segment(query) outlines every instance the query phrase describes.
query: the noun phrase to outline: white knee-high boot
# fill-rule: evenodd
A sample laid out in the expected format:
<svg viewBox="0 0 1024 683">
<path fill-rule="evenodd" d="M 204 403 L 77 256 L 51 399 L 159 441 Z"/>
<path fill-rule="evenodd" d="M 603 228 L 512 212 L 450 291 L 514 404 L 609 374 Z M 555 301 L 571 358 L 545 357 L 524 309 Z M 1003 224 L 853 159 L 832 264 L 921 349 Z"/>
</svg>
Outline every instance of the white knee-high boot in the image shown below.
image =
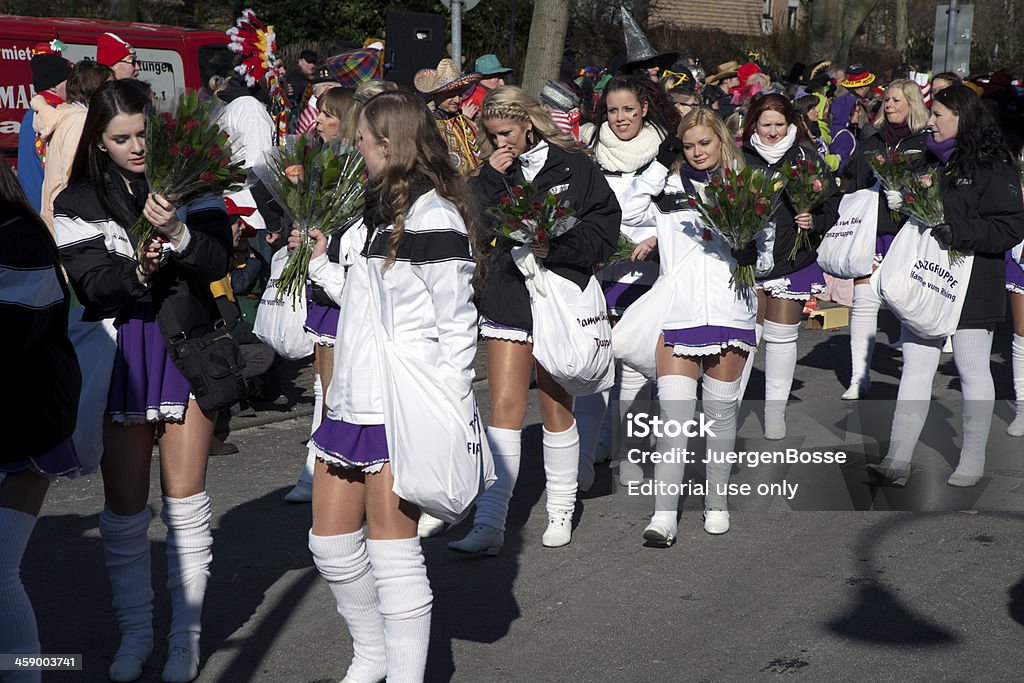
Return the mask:
<svg viewBox="0 0 1024 683">
<path fill-rule="evenodd" d="M 503 544 L 504 533 L 509 504 L 518 476 L 520 466 L 522 445 L 521 430 L 505 429 L 491 426 L 487 428 L 487 437 L 492 453 L 497 480 L 479 498 L 474 519 L 474 527 L 465 538 L 448 543 L 448 548 L 455 551 L 467 553 L 485 553 L 492 556 L 497 555 Z"/>
<path fill-rule="evenodd" d="M 624 426 L 628 415 L 632 412 L 636 404 L 651 401 L 651 382 L 642 374 L 622 362 L 617 416 L 618 420 L 617 427 L 621 442 L 617 449 L 619 457 L 619 483 L 624 486 L 628 486 L 632 482 L 639 482 L 643 480 L 644 474 L 643 469 L 639 463 L 630 462 L 626 456 L 630 449 L 637 447 L 641 439 L 627 436 Z"/>
<path fill-rule="evenodd" d="M 36 516 L 9 508 L 0 507 L 0 654 L 11 655 L 36 655 L 40 653 L 37 623 L 33 607 L 22 583 L 20 573 L 23 556 L 36 522 Z M 6 683 L 38 683 L 41 679 L 41 672 L 37 670 L 4 671 L 0 676 Z"/>
<path fill-rule="evenodd" d="M 845 400 L 855 400 L 863 396 L 870 387 L 870 369 L 877 331 L 877 320 L 880 307 L 880 301 L 869 284 L 854 286 L 853 303 L 850 314 L 851 381 L 848 390 L 841 396 Z"/>
<path fill-rule="evenodd" d="M 316 536 L 309 532 L 308 543 L 316 566 L 326 581 L 335 600 L 337 610 L 346 623 L 353 643 L 353 658 L 345 679 L 360 683 L 375 683 L 387 676 L 384 621 L 381 614 L 379 601 L 365 540 L 363 529 L 357 532 L 333 536 Z"/>
<path fill-rule="evenodd" d="M 739 400 L 740 380 L 728 382 L 715 379 L 705 374 L 702 379 L 704 412 L 708 419 L 714 420 L 714 437 L 707 436 L 707 449 L 714 453 L 728 453 L 735 449 Z M 707 466 L 708 493 L 705 498 L 705 510 L 727 511 L 727 498 L 725 491 L 729 481 L 731 470 L 731 464 L 710 462 Z"/>
<path fill-rule="evenodd" d="M 764 324 L 765 356 L 765 416 L 764 431 L 766 439 L 777 440 L 785 438 L 786 432 L 785 412 L 789 397 L 797 359 L 797 341 L 800 324 L 782 324 L 767 320 Z"/>
<path fill-rule="evenodd" d="M 154 592 L 152 588 L 149 530 L 152 513 L 148 507 L 133 515 L 124 516 L 115 514 L 105 506 L 99 517 L 99 530 L 103 543 L 108 574 L 113 596 L 112 605 L 115 610 L 121 641 L 108 672 L 112 681 L 133 681 L 141 676 L 143 665 L 152 652 L 154 640 L 152 618 Z"/>
<path fill-rule="evenodd" d="M 168 588 L 170 592 L 172 611 L 171 625 L 168 637 L 168 660 L 163 672 L 163 681 L 191 681 L 198 675 L 201 616 L 212 556 L 212 536 L 210 526 L 212 515 L 210 500 L 206 491 L 179 499 L 164 496 L 161 517 L 167 529 Z"/>
<path fill-rule="evenodd" d="M 981 329 L 957 330 L 953 337 L 954 360 L 960 376 L 963 399 L 963 439 L 959 462 L 948 483 L 953 486 L 974 486 L 984 474 L 987 441 L 989 436 L 995 400 L 995 391 L 990 364 L 993 332 Z"/>
<path fill-rule="evenodd" d="M 651 521 L 644 533 L 646 539 L 671 545 L 677 533 L 678 488 L 682 481 L 686 464 L 682 456 L 686 449 L 688 440 L 684 432 L 674 437 L 665 436 L 657 439 L 656 449 L 662 453 L 675 453 L 674 462 L 658 462 L 654 468 L 654 482 L 656 489 L 654 512 Z M 657 378 L 659 414 L 663 421 L 674 420 L 682 424 L 692 419 L 696 407 L 697 383 L 695 379 L 680 375 L 668 375 Z"/>
<path fill-rule="evenodd" d="M 1017 437 L 1024 436 L 1024 337 L 1014 334 L 1011 349 L 1011 358 L 1015 396 L 1015 418 L 1007 428 L 1006 433 L 1011 436 Z"/>
<path fill-rule="evenodd" d="M 548 525 L 542 540 L 544 547 L 558 547 L 568 544 L 571 539 L 571 525 L 577 491 L 576 471 L 579 455 L 579 436 L 575 422 L 569 429 L 561 432 L 552 432 L 543 427 L 543 455 L 546 480 L 546 508 L 548 515 Z"/>
<path fill-rule="evenodd" d="M 388 683 L 410 683 L 423 681 L 429 644 L 432 603 L 433 598 L 425 566 L 419 537 L 395 540 L 367 540 L 366 546 L 379 601 L 380 613 L 383 618 Z"/>
<path fill-rule="evenodd" d="M 922 340 L 904 326 L 901 333 L 904 361 L 893 420 L 889 450 L 881 465 L 897 474 L 909 471 L 914 449 L 926 421 L 932 394 L 932 385 L 941 355 L 942 340 Z"/>
</svg>

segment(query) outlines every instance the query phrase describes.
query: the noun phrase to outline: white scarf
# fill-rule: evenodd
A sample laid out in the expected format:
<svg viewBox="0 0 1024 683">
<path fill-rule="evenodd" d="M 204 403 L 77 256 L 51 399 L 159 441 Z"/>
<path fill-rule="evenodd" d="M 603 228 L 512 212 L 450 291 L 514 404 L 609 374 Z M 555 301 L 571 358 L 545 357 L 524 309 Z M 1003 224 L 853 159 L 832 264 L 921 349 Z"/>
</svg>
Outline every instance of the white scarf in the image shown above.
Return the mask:
<svg viewBox="0 0 1024 683">
<path fill-rule="evenodd" d="M 541 139 L 531 148 L 518 157 L 524 178 L 527 182 L 532 183 L 543 167 L 546 164 L 549 147 L 546 140 Z"/>
<path fill-rule="evenodd" d="M 615 135 L 607 121 L 601 124 L 599 143 L 595 148 L 595 158 L 602 169 L 606 171 L 623 172 L 634 172 L 644 167 L 656 157 L 663 137 L 652 124 L 645 123 L 639 134 L 631 140 L 623 141 Z"/>
<path fill-rule="evenodd" d="M 796 141 L 797 130 L 795 125 L 790 124 L 787 130 L 787 134 L 780 142 L 773 146 L 767 146 L 755 131 L 750 139 L 751 144 L 761 157 L 770 164 L 775 164 L 787 153 Z"/>
</svg>

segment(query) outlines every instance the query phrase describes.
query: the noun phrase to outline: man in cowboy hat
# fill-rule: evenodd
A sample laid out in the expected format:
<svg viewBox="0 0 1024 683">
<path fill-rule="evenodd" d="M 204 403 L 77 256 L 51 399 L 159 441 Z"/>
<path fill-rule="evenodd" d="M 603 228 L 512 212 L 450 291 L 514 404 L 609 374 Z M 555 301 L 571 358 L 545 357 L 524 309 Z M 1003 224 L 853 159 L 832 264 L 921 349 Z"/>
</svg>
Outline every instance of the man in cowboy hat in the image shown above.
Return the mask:
<svg viewBox="0 0 1024 683">
<path fill-rule="evenodd" d="M 472 121 L 460 112 L 463 92 L 480 80 L 480 73 L 474 73 L 461 75 L 453 60 L 448 57 L 440 61 L 437 69 L 421 69 L 414 77 L 414 84 L 418 92 L 432 96 L 434 108 L 434 118 L 448 147 L 453 166 L 463 174 L 470 174 L 479 164 L 479 151 L 476 139 L 476 128 Z"/>
<path fill-rule="evenodd" d="M 511 77 L 512 69 L 503 67 L 495 54 L 484 54 L 475 61 L 475 72 L 480 74 L 480 80 L 468 95 L 463 99 L 461 107 L 463 114 L 475 121 L 482 106 L 483 100 L 490 91 L 507 84 L 507 80 Z"/>
<path fill-rule="evenodd" d="M 718 65 L 716 73 L 705 78 L 705 86 L 701 93 L 705 102 L 718 113 L 721 118 L 727 118 L 737 107 L 732 104 L 729 92 L 732 88 L 739 86 L 738 70 L 740 66 L 737 61 L 733 60 Z"/>
</svg>

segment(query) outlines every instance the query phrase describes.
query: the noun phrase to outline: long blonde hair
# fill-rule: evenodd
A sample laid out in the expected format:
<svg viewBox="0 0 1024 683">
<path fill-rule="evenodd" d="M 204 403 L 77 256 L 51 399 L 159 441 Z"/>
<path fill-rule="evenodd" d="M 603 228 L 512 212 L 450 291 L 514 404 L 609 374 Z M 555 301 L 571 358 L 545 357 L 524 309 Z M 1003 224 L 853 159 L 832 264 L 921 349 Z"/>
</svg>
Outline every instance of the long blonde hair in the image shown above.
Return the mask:
<svg viewBox="0 0 1024 683">
<path fill-rule="evenodd" d="M 339 130 L 351 134 L 351 140 L 356 139 L 359 116 L 365 104 L 379 93 L 398 89 L 398 85 L 390 81 L 370 80 L 359 84 L 354 91 L 341 123 Z"/>
<path fill-rule="evenodd" d="M 475 244 L 475 209 L 466 180 L 451 167 L 447 147 L 428 108 L 418 96 L 406 90 L 390 90 L 375 95 L 362 108 L 362 115 L 367 127 L 378 141 L 388 139 L 388 151 L 383 172 L 371 181 L 367 191 L 378 195 L 380 202 L 391 214 L 394 228 L 387 241 L 387 256 L 381 271 L 386 271 L 396 260 L 398 247 L 403 235 L 406 215 L 411 206 L 411 178 L 416 173 L 421 173 L 429 179 L 438 195 L 454 204 L 464 221 L 471 245 Z"/>
<path fill-rule="evenodd" d="M 712 110 L 708 108 L 702 107 L 691 110 L 682 120 L 678 128 L 677 135 L 681 140 L 686 132 L 698 126 L 704 126 L 712 130 L 713 134 L 719 139 L 721 156 L 717 173 L 729 168 L 741 171 L 745 166 L 744 158 L 736 146 L 731 133 L 723 120 Z M 686 161 L 685 154 L 680 154 L 672 166 L 672 171 L 677 173 Z"/>
<path fill-rule="evenodd" d="M 499 119 L 531 124 L 536 134 L 551 145 L 572 152 L 590 153 L 588 149 L 560 129 L 540 103 L 520 88 L 506 85 L 495 89 L 484 98 L 480 120 L 482 124 L 488 120 L 495 120 Z M 495 150 L 489 135 L 481 135 L 477 140 L 480 150 L 480 161 L 486 161 Z"/>
<path fill-rule="evenodd" d="M 919 87 L 915 82 L 909 79 L 896 79 L 887 86 L 886 92 L 892 89 L 897 89 L 902 93 L 908 104 L 909 110 L 907 123 L 913 133 L 918 133 L 926 127 L 930 115 L 925 103 Z M 884 104 L 873 123 L 877 129 L 885 123 Z"/>
</svg>

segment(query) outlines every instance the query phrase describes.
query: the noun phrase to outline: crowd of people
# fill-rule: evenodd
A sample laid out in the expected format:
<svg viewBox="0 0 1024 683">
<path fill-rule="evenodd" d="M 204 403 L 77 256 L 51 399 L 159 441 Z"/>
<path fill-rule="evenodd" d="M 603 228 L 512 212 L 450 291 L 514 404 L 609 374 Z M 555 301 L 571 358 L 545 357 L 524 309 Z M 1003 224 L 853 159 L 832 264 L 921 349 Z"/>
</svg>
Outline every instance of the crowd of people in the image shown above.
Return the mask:
<svg viewBox="0 0 1024 683">
<path fill-rule="evenodd" d="M 366 208 L 341 226 L 313 226 L 306 329 L 313 340 L 316 402 L 305 468 L 286 500 L 313 503 L 308 547 L 351 633 L 354 655 L 344 682 L 423 680 L 433 600 L 419 540 L 447 527 L 396 494 L 389 433 L 380 360 L 380 333 L 438 373 L 453 396 L 472 396 L 477 341 L 485 341 L 491 409 L 486 437 L 497 480 L 478 498 L 470 532 L 447 546 L 457 553 L 499 555 L 522 458 L 522 430 L 535 376 L 542 420 L 548 548 L 570 544 L 577 494 L 593 485 L 595 466 L 630 448 L 619 425 L 635 403 L 658 397 L 664 418 L 691 420 L 699 397 L 717 428 L 708 449 L 733 451 L 741 399 L 764 400 L 763 437 L 784 440 L 803 306 L 831 286 L 817 262 L 815 239 L 836 224 L 844 196 L 877 184 L 866 155 L 897 150 L 937 173 L 946 216 L 931 231 L 944 245 L 974 254 L 963 314 L 950 342 L 965 401 L 962 451 L 948 484 L 973 487 L 983 475 L 995 393 L 990 365 L 993 337 L 1011 299 L 1016 416 L 1007 433 L 1024 436 L 1024 275 L 1018 246 L 1024 239 L 1017 90 L 1000 73 L 972 81 L 942 73 L 921 84 L 909 67 L 884 84 L 867 66 L 818 63 L 781 79 L 752 58 L 724 63 L 707 75 L 695 60 L 656 51 L 627 23 L 627 58 L 615 69 L 584 68 L 572 79 L 548 81 L 537 97 L 511 84 L 513 72 L 494 55 L 481 55 L 467 72 L 449 58 L 415 76 L 415 93 L 382 79 L 380 40 L 323 63 L 305 51 L 286 86 L 296 102 L 291 130 L 358 148 L 366 164 Z M 40 652 L 34 613 L 20 580 L 21 561 L 48 487 L 55 478 L 102 471 L 105 502 L 99 521 L 120 640 L 108 672 L 114 682 L 139 679 L 155 647 L 148 500 L 152 447 L 158 443 L 171 613 L 163 681 L 191 681 L 199 675 L 202 606 L 212 558 L 211 509 L 205 470 L 218 419 L 245 398 L 246 381 L 266 372 L 274 358 L 239 320 L 236 296 L 258 290 L 274 251 L 297 247 L 302 237 L 259 181 L 234 194 L 179 207 L 147 187 L 145 118 L 151 99 L 131 46 L 108 33 L 92 59 L 73 65 L 44 47 L 31 61 L 36 97 L 23 125 L 17 175 L 0 167 L 0 312 L 11 333 L 3 339 L 19 394 L 5 396 L 3 415 L 19 428 L 0 462 L 0 654 Z M 654 377 L 619 360 L 611 390 L 576 397 L 533 356 L 535 324 L 521 257 L 527 252 L 552 274 L 582 291 L 596 279 L 614 323 L 659 282 L 671 281 L 675 293 L 648 345 L 656 352 Z M 825 198 L 807 211 L 783 197 L 754 241 L 733 247 L 689 208 L 726 170 L 767 169 L 814 160 L 830 180 Z M 904 362 L 889 452 L 873 469 L 889 484 L 906 485 L 945 339 L 924 339 L 905 327 L 901 337 Z M 278 130 L 264 84 L 235 75 L 210 81 L 236 161 L 251 169 L 275 143 Z M 519 245 L 496 228 L 492 214 L 519 187 L 529 187 L 539 203 L 551 194 L 572 210 L 572 228 Z M 851 282 L 850 382 L 835 395 L 853 401 L 870 395 L 870 370 L 881 303 L 864 271 Z M 877 221 L 876 269 L 905 223 L 899 193 L 881 191 L 868 210 Z M 670 547 L 678 532 L 678 495 L 656 495 L 643 539 Z M 715 486 L 705 495 L 703 525 L 708 534 L 725 534 L 730 526 L 728 498 Z M 746 392 L 754 358 L 764 345 L 765 395 Z M 736 266 L 753 266 L 757 288 L 739 295 L 729 279 Z M 680 484 L 685 463 L 664 461 L 652 473 L 663 484 Z M 624 487 L 645 477 L 639 466 L 622 458 L 617 478 Z M 143 243 L 130 228 L 142 216 L 155 227 L 156 237 Z M 686 449 L 686 435 L 659 438 L 657 450 Z M 731 466 L 709 464 L 711 485 L 728 482 Z M 38 672 L 4 673 L 11 680 L 38 681 Z M 625 238 L 631 253 L 614 260 Z"/>
</svg>

